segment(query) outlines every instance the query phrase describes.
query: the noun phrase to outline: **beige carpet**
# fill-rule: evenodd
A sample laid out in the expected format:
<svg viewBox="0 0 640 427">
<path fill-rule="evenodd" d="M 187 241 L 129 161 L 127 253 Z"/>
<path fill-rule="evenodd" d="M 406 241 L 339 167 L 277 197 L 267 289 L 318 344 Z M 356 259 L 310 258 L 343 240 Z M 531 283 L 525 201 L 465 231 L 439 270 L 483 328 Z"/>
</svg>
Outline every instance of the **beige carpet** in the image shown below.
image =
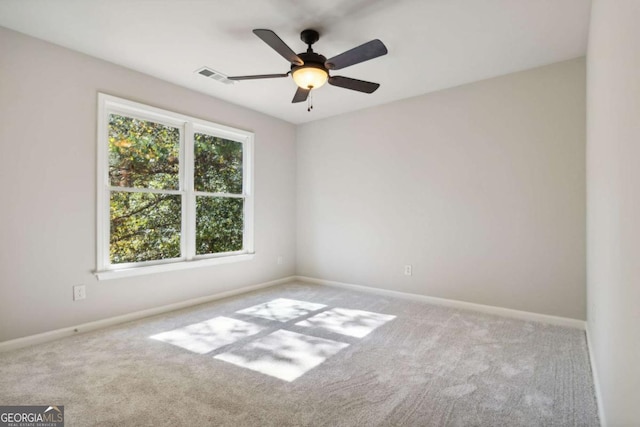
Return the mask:
<svg viewBox="0 0 640 427">
<path fill-rule="evenodd" d="M 410 301 L 306 284 L 288 284 L 175 312 L 0 355 L 0 405 L 65 405 L 66 426 L 158 426 L 162 425 L 291 426 L 599 426 L 584 331 L 461 311 Z"/>
</svg>

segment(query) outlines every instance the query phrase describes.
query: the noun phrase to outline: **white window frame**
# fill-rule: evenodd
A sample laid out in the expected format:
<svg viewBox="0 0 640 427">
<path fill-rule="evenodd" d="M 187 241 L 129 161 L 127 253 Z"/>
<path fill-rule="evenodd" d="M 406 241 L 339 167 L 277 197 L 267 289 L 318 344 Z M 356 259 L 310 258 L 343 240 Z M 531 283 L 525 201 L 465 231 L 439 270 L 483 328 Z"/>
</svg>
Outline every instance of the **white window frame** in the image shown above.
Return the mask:
<svg viewBox="0 0 640 427">
<path fill-rule="evenodd" d="M 98 92 L 97 167 L 97 266 L 95 274 L 101 280 L 234 262 L 254 259 L 254 218 L 253 175 L 254 133 L 222 125 Z M 178 128 L 180 133 L 179 178 L 180 184 L 178 190 L 132 189 L 124 189 L 131 191 L 180 195 L 182 210 L 181 239 L 181 256 L 177 258 L 130 263 L 110 264 L 110 193 L 122 187 L 110 186 L 108 160 L 109 162 L 108 118 L 111 113 L 155 122 Z M 194 133 L 201 133 L 241 143 L 243 147 L 243 194 L 209 193 L 195 191 L 193 182 L 194 170 Z M 232 197 L 244 199 L 243 220 L 243 247 L 241 251 L 201 255 L 196 255 L 195 229 L 196 223 L 196 196 Z"/>
</svg>

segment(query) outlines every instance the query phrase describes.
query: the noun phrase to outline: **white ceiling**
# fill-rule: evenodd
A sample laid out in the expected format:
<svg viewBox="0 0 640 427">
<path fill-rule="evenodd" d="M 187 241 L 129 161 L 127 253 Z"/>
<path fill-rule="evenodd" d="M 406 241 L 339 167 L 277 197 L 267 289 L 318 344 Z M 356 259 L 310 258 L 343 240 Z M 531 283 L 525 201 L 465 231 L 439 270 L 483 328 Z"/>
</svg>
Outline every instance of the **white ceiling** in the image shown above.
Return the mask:
<svg viewBox="0 0 640 427">
<path fill-rule="evenodd" d="M 0 25 L 256 110 L 295 123 L 302 123 L 496 76 L 581 56 L 586 52 L 590 0 L 226 0 L 0 0 Z M 378 91 L 370 95 L 325 85 L 314 94 L 314 110 L 308 114 L 305 103 L 291 104 L 296 86 L 290 78 L 246 81 L 226 85 L 193 73 L 201 67 L 207 66 L 228 75 L 286 73 L 290 65 L 250 31 L 255 28 L 273 29 L 296 53 L 306 48 L 298 36 L 305 27 L 319 30 L 321 37 L 314 50 L 329 57 L 375 38 L 382 39 L 390 52 L 385 56 L 332 73 L 380 83 Z"/>
</svg>

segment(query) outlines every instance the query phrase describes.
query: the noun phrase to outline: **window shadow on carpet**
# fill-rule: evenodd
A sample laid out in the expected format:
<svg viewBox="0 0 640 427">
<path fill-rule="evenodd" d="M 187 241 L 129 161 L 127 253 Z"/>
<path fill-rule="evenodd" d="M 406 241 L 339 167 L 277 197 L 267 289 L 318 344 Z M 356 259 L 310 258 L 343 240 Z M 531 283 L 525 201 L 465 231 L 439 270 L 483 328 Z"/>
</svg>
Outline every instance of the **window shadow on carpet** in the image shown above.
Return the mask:
<svg viewBox="0 0 640 427">
<path fill-rule="evenodd" d="M 153 335 L 151 339 L 174 345 L 195 353 L 203 355 L 224 347 L 245 339 L 245 343 L 213 357 L 214 359 L 226 362 L 289 382 L 293 381 L 325 361 L 351 344 L 291 331 L 285 329 L 296 321 L 295 326 L 308 328 L 311 334 L 316 329 L 328 331 L 350 337 L 363 338 L 379 327 L 394 319 L 396 316 L 340 307 L 330 308 L 326 305 L 283 298 L 279 298 L 234 312 L 240 315 L 260 318 L 283 323 L 282 325 L 264 326 L 230 317 L 222 316 Z"/>
</svg>

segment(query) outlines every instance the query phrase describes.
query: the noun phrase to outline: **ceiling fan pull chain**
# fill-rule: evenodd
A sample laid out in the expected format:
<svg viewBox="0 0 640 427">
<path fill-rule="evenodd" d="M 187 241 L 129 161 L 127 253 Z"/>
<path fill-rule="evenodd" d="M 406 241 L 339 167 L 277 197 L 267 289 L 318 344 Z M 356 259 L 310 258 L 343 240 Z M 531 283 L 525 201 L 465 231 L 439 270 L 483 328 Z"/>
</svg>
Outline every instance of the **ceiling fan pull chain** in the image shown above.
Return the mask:
<svg viewBox="0 0 640 427">
<path fill-rule="evenodd" d="M 312 98 L 313 98 L 311 91 L 310 90 L 309 96 L 307 100 L 308 100 L 308 106 L 307 111 L 310 112 L 313 108 L 313 102 Z"/>
</svg>

